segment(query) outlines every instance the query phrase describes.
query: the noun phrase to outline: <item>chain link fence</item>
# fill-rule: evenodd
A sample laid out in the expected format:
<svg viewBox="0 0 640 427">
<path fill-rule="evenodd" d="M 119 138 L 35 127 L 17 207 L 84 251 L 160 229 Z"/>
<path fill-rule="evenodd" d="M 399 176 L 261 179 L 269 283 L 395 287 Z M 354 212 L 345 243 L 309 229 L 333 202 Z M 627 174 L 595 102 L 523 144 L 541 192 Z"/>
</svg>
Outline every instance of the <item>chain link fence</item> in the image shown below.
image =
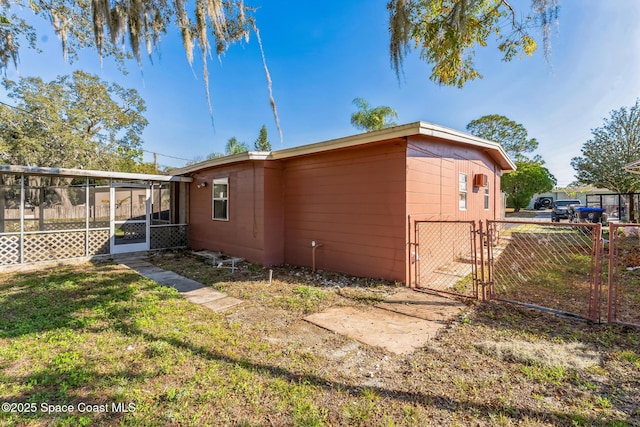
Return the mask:
<svg viewBox="0 0 640 427">
<path fill-rule="evenodd" d="M 609 248 L 608 293 L 608 300 L 607 321 L 612 322 L 640 326 L 640 224 L 615 224 L 611 223 L 609 229 L 609 233 L 604 236 Z"/>
<path fill-rule="evenodd" d="M 572 315 L 598 322 L 603 320 L 640 327 L 640 224 L 612 223 L 603 229 L 600 223 L 563 223 L 512 221 L 494 221 L 480 222 L 466 221 L 415 221 L 415 282 L 417 287 L 484 300 L 495 299 Z"/>
<path fill-rule="evenodd" d="M 600 246 L 601 224 L 577 223 L 566 224 L 534 222 L 528 223 L 509 221 L 488 221 L 488 263 L 491 298 L 543 307 L 560 312 L 571 314 L 595 321 L 599 321 L 600 289 Z"/>
<path fill-rule="evenodd" d="M 478 298 L 478 288 L 477 235 L 475 222 L 441 221 L 417 221 L 415 225 L 416 247 L 416 285 L 422 288 L 469 297 Z"/>
<path fill-rule="evenodd" d="M 605 321 L 640 327 L 640 224 L 612 223 L 604 229 L 600 223 L 564 223 L 509 221 L 489 221 L 476 223 L 472 221 L 415 221 L 415 283 L 420 288 L 485 300 L 495 299 L 575 316 L 596 322 Z"/>
<path fill-rule="evenodd" d="M 544 308 L 597 321 L 600 317 L 601 251 L 601 224 L 581 223 L 561 224 L 555 223 L 508 221 L 486 221 L 486 231 L 481 223 L 458 221 L 417 221 L 415 225 L 416 247 L 416 285 L 421 288 L 479 299 L 496 299 Z"/>
</svg>

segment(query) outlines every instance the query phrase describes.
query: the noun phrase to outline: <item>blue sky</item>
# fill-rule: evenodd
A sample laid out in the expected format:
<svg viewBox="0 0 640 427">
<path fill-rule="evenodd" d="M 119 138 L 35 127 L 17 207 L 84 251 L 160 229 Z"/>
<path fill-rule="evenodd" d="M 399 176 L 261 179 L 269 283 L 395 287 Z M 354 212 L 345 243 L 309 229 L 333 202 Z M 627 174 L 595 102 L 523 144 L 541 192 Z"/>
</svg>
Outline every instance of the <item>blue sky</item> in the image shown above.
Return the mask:
<svg viewBox="0 0 640 427">
<path fill-rule="evenodd" d="M 266 80 L 255 36 L 247 43 L 233 45 L 223 57 L 209 59 L 210 83 L 215 127 L 209 114 L 202 79 L 201 63 L 197 58 L 192 69 L 187 63 L 179 36 L 174 32 L 163 39 L 152 63 L 145 57 L 141 69 L 134 63 L 129 64 L 129 74 L 124 77 L 107 58 L 102 66 L 95 52 L 82 53 L 82 60 L 72 64 L 64 63 L 58 39 L 47 29 L 40 36 L 41 55 L 23 50 L 18 69 L 7 69 L 7 77 L 36 76 L 49 80 L 79 68 L 99 75 L 102 79 L 137 89 L 146 102 L 149 125 L 143 134 L 145 150 L 159 153 L 158 162 L 163 165 L 183 166 L 186 162 L 166 156 L 188 159 L 201 158 L 212 152 L 223 152 L 227 140 L 233 136 L 252 145 L 262 125 L 266 125 L 274 149 L 303 145 L 358 133 L 350 124 L 350 115 L 356 110 L 351 101 L 359 96 L 374 105 L 389 105 L 398 111 L 400 124 L 421 120 L 464 131 L 470 121 L 486 114 L 502 114 L 522 124 L 541 143 L 538 152 L 562 187 L 574 180 L 570 159 L 580 155 L 580 149 L 611 110 L 633 105 L 640 92 L 640 3 L 634 0 L 561 0 L 559 23 L 552 37 L 551 64 L 546 63 L 541 46 L 533 56 L 502 63 L 496 48 L 477 48 L 476 64 L 484 78 L 467 84 L 463 89 L 440 87 L 428 79 L 430 68 L 414 53 L 407 58 L 404 77 L 399 83 L 389 63 L 386 0 L 363 0 L 311 2 L 296 2 L 251 0 L 245 3 L 259 7 L 256 15 L 273 83 L 273 90 L 284 137 L 280 142 L 270 107 Z M 151 154 L 145 152 L 145 160 L 151 160 Z"/>
</svg>

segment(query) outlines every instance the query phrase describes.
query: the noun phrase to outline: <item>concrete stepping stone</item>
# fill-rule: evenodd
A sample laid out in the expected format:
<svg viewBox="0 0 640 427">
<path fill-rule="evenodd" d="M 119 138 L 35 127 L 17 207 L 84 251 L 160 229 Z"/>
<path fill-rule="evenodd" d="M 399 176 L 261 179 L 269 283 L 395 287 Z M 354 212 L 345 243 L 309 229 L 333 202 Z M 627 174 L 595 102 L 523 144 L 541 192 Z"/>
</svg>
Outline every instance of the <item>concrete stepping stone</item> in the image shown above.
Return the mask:
<svg viewBox="0 0 640 427">
<path fill-rule="evenodd" d="M 203 303 L 202 305 L 216 312 L 220 312 L 232 307 L 240 304 L 244 301 L 228 296 L 223 298 L 217 299 Z"/>
<path fill-rule="evenodd" d="M 396 354 L 408 354 L 419 348 L 424 347 L 443 325 L 438 323 L 377 308 L 362 310 L 351 307 L 332 307 L 320 313 L 313 314 L 304 318 L 305 320 L 329 330 L 349 337 L 368 345 L 381 347 Z"/>
<path fill-rule="evenodd" d="M 211 301 L 227 297 L 227 294 L 208 288 L 202 288 L 182 293 L 183 297 L 190 301 L 194 303 L 201 304 Z"/>
<path fill-rule="evenodd" d="M 447 323 L 453 318 L 456 318 L 465 312 L 467 308 L 465 304 L 459 301 L 449 298 L 431 293 L 417 291 L 407 288 L 401 290 L 388 298 L 382 303 L 376 306 L 391 311 L 431 321 L 437 321 Z"/>
<path fill-rule="evenodd" d="M 401 290 L 388 298 L 382 303 L 368 309 L 357 309 L 353 307 L 331 307 L 322 312 L 306 316 L 304 320 L 329 330 L 349 337 L 365 344 L 381 347 L 396 354 L 408 354 L 426 345 L 437 333 L 441 329 L 454 319 L 465 312 L 466 306 L 461 302 L 441 296 L 417 291 L 408 288 Z"/>
<path fill-rule="evenodd" d="M 242 303 L 242 300 L 230 297 L 225 293 L 216 290 L 206 286 L 199 282 L 182 276 L 174 272 L 164 270 L 138 257 L 129 259 L 125 257 L 118 257 L 116 261 L 141 275 L 162 285 L 172 287 L 178 291 L 184 298 L 193 303 L 201 305 L 215 312 L 220 312 Z"/>
</svg>

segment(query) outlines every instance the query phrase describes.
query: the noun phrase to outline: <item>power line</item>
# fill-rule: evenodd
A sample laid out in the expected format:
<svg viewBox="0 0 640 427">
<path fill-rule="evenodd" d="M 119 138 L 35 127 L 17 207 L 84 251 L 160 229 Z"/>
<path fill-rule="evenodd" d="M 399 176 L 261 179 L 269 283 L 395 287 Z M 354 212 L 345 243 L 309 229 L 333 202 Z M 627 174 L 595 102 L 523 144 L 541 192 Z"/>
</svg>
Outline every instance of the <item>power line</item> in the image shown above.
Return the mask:
<svg viewBox="0 0 640 427">
<path fill-rule="evenodd" d="M 188 161 L 192 161 L 192 159 L 187 159 L 173 156 L 160 153 L 155 151 L 145 150 L 144 149 L 141 151 L 148 153 L 160 156 L 174 159 L 179 160 Z"/>
<path fill-rule="evenodd" d="M 48 123 L 43 119 L 39 116 L 32 112 L 17 106 L 6 103 L 0 100 L 0 104 L 15 110 L 21 111 L 29 115 L 42 125 L 48 128 Z"/>
</svg>

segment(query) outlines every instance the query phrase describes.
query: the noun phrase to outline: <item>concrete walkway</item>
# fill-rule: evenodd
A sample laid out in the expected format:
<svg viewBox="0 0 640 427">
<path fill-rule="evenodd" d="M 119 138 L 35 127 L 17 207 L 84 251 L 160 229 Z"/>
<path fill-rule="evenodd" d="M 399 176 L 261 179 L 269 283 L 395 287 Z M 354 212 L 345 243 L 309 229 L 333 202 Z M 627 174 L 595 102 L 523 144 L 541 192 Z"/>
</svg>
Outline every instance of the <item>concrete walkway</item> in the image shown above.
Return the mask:
<svg viewBox="0 0 640 427">
<path fill-rule="evenodd" d="M 198 282 L 184 277 L 173 272 L 165 270 L 156 266 L 145 260 L 146 255 L 134 254 L 125 256 L 123 255 L 113 258 L 116 262 L 127 267 L 141 275 L 163 285 L 175 288 L 184 298 L 193 303 L 201 305 L 215 312 L 220 312 L 242 303 L 242 300 L 230 297 L 225 293 L 217 291 Z"/>
</svg>

